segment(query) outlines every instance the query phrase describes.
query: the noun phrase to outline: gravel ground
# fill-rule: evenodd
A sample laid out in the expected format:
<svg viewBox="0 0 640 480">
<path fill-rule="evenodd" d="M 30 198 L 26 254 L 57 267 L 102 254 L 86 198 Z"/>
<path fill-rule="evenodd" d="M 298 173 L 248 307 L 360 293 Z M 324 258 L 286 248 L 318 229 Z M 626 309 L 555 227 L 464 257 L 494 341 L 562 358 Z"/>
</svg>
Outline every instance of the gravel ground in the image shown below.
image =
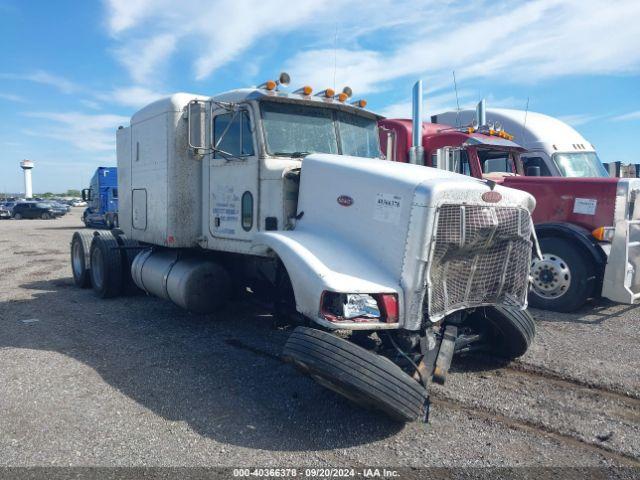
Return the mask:
<svg viewBox="0 0 640 480">
<path fill-rule="evenodd" d="M 52 220 L 0 221 L 0 466 L 288 466 L 319 465 L 350 466 L 640 466 L 640 359 L 637 308 L 600 302 L 572 315 L 534 311 L 538 329 L 537 340 L 526 356 L 511 365 L 480 357 L 456 359 L 446 386 L 434 389 L 431 423 L 400 425 L 361 409 L 303 377 L 278 357 L 289 331 L 275 325 L 269 315 L 256 306 L 235 304 L 217 315 L 199 316 L 187 313 L 165 301 L 143 296 L 98 300 L 91 291 L 73 287 L 67 252 L 72 232 L 81 226 L 79 208 L 62 219 Z"/>
</svg>

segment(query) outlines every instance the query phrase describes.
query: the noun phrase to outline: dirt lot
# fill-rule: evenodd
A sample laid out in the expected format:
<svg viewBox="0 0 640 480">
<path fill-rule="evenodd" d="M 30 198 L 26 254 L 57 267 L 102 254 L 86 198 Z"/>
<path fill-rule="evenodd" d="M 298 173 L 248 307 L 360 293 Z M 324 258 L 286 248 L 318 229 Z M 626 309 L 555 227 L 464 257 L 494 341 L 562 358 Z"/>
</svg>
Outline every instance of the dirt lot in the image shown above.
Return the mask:
<svg viewBox="0 0 640 480">
<path fill-rule="evenodd" d="M 0 221 L 0 465 L 283 466 L 322 465 L 348 466 L 520 466 L 527 465 L 582 466 L 625 465 L 640 466 L 640 358 L 639 309 L 600 302 L 574 315 L 534 312 L 539 333 L 532 348 L 523 359 L 510 365 L 478 357 L 457 360 L 446 386 L 434 390 L 431 423 L 400 425 L 358 408 L 302 376 L 278 358 L 288 332 L 275 326 L 269 315 L 258 307 L 236 304 L 214 317 L 188 314 L 167 302 L 142 295 L 105 301 L 73 286 L 68 257 L 69 241 L 73 230 L 81 226 L 78 209 L 65 217 L 55 221 L 27 220 Z"/>
</svg>

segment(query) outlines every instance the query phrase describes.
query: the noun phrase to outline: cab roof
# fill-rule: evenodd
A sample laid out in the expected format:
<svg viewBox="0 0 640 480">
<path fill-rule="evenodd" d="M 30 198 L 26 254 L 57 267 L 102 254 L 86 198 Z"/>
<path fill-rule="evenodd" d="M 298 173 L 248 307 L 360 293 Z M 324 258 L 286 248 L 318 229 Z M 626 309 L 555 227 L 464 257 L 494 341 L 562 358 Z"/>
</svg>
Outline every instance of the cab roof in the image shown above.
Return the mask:
<svg viewBox="0 0 640 480">
<path fill-rule="evenodd" d="M 383 118 L 368 110 L 348 104 L 314 95 L 306 96 L 286 91 L 271 91 L 260 88 L 243 88 L 232 90 L 211 96 L 205 96 L 196 94 L 181 92 L 157 100 L 144 107 L 134 114 L 131 119 L 131 125 L 167 112 L 181 112 L 190 101 L 194 100 L 235 103 L 264 100 L 288 103 L 323 106 L 353 113 L 376 119 Z"/>
</svg>

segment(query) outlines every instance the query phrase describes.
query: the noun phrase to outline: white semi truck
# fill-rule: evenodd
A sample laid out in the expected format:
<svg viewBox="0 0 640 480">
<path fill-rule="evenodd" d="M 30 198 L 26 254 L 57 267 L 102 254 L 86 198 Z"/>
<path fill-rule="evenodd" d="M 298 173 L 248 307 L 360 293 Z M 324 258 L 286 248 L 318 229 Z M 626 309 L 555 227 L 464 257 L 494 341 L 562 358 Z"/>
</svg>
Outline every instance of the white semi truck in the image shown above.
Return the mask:
<svg viewBox="0 0 640 480">
<path fill-rule="evenodd" d="M 531 212 L 536 202 L 530 194 L 449 172 L 413 165 L 401 165 L 380 159 L 376 115 L 364 109 L 364 102 L 349 103 L 349 88 L 337 95 L 329 89 L 313 95 L 310 86 L 291 92 L 282 91 L 289 78 L 284 73 L 278 81 L 269 81 L 257 88 L 235 90 L 211 97 L 180 93 L 153 103 L 133 115 L 130 125 L 117 130 L 118 183 L 120 195 L 120 230 L 74 232 L 71 245 L 71 264 L 76 285 L 91 286 L 103 299 L 139 290 L 170 300 L 192 312 L 215 312 L 238 290 L 273 300 L 275 314 L 300 322 L 285 345 L 283 356 L 323 385 L 363 405 L 374 407 L 401 421 L 414 420 L 428 412 L 427 384 L 433 380 L 443 382 L 454 354 L 481 350 L 508 357 L 523 355 L 534 337 L 535 325 L 525 309 L 532 248 Z M 367 335 L 368 349 L 356 344 Z"/>
<path fill-rule="evenodd" d="M 489 108 L 486 112 L 485 124 L 499 126 L 513 136 L 513 140 L 527 150 L 521 156 L 526 176 L 535 175 L 561 177 L 605 177 L 609 176 L 606 168 L 599 158 L 594 146 L 572 127 L 558 119 L 544 114 L 529 111 L 509 109 Z M 470 126 L 477 118 L 477 110 L 466 109 L 459 111 L 450 111 L 432 116 L 432 122 L 455 126 Z"/>
</svg>

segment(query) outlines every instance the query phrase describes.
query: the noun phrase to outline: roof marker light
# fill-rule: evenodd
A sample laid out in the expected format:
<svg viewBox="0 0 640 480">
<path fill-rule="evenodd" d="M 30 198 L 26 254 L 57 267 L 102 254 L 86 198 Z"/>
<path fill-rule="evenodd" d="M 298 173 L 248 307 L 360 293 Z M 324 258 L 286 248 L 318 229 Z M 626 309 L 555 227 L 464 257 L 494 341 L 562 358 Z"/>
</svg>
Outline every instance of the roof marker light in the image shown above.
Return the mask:
<svg viewBox="0 0 640 480">
<path fill-rule="evenodd" d="M 351 105 L 361 108 L 365 108 L 367 104 L 367 102 L 365 99 L 361 99 L 351 103 Z"/>
<path fill-rule="evenodd" d="M 268 80 L 262 84 L 260 84 L 257 88 L 265 89 L 270 91 L 277 90 L 278 85 L 287 86 L 290 84 L 290 77 L 288 73 L 282 72 L 279 76 L 277 81 L 272 80 Z"/>
<path fill-rule="evenodd" d="M 293 93 L 302 95 L 306 96 L 310 96 L 312 94 L 313 90 L 311 86 L 304 86 L 294 91 Z"/>
<path fill-rule="evenodd" d="M 353 92 L 351 88 L 347 86 L 345 86 L 342 91 L 341 93 L 336 96 L 339 101 L 343 103 L 349 98 L 351 97 Z"/>
</svg>

